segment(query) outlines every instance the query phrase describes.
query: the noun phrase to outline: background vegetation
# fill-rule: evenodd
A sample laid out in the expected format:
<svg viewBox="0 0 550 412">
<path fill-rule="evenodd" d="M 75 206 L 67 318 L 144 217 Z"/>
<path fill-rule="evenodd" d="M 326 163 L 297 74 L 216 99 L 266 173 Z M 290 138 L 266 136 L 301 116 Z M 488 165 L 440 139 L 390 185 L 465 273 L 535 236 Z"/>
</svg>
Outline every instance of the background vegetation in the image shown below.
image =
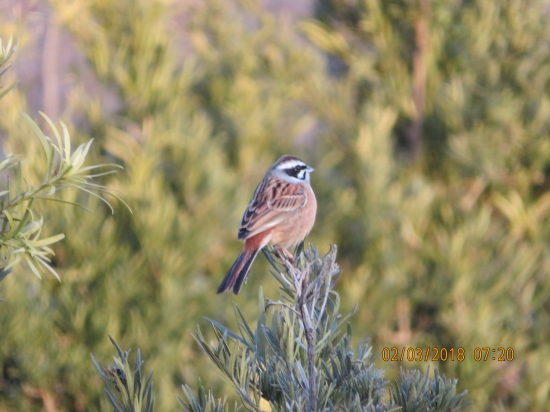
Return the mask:
<svg viewBox="0 0 550 412">
<path fill-rule="evenodd" d="M 550 247 L 549 30 L 547 1 L 448 1 L 318 0 L 310 17 L 296 22 L 266 11 L 256 1 L 53 0 L 30 3 L 2 14 L 1 38 L 19 37 L 21 53 L 14 58 L 43 66 L 42 91 L 52 93 L 52 79 L 59 81 L 56 98 L 36 99 L 36 90 L 24 81 L 0 100 L 0 120 L 5 152 L 22 154 L 29 161 L 23 166 L 30 183 L 38 182 L 46 169 L 41 145 L 19 113 L 26 111 L 38 122 L 37 108 L 66 123 L 77 144 L 96 138 L 90 154 L 93 163 L 118 163 L 125 171 L 102 181 L 108 188 L 122 190 L 134 214 L 118 203 L 114 214 L 95 198 L 76 192 L 62 192 L 62 200 L 80 202 L 95 212 L 50 203 L 38 206 L 51 234 L 64 233 L 67 238 L 53 246 L 56 256 L 53 265 L 63 282 L 52 277 L 39 281 L 23 266 L 0 282 L 0 410 L 59 411 L 109 410 L 88 353 L 103 361 L 113 355 L 108 333 L 123 347 L 141 347 L 148 371 L 155 370 L 156 410 L 177 410 L 176 391 L 184 383 L 193 386 L 199 376 L 221 396 L 224 389 L 190 334 L 203 315 L 234 326 L 230 303 L 235 300 L 249 319 L 257 314 L 257 292 L 260 284 L 268 297 L 276 298 L 276 281 L 267 275 L 263 257 L 255 263 L 249 283 L 237 298 L 229 294 L 215 297 L 215 289 L 242 246 L 235 238 L 240 217 L 261 175 L 282 153 L 293 153 L 316 167 L 312 184 L 319 201 L 318 220 L 309 240 L 317 245 L 338 244 L 343 272 L 339 286 L 344 314 L 357 302 L 360 310 L 351 319 L 356 337 L 370 336 L 375 356 L 385 347 L 464 347 L 468 355 L 464 361 L 403 363 L 408 368 L 436 367 L 449 378 L 458 378 L 458 392 L 467 388 L 475 410 L 507 411 L 546 410 L 550 404 Z M 514 362 L 474 361 L 474 347 L 514 348 Z M 33 24 L 41 13 L 49 18 L 40 63 L 32 59 Z M 82 57 L 58 78 L 46 76 L 72 47 Z M 378 360 L 376 367 L 386 369 L 388 379 L 397 376 L 401 363 Z M 71 40 L 51 56 L 49 43 L 56 32 Z M 25 74 L 24 64 L 8 75 Z"/>
</svg>

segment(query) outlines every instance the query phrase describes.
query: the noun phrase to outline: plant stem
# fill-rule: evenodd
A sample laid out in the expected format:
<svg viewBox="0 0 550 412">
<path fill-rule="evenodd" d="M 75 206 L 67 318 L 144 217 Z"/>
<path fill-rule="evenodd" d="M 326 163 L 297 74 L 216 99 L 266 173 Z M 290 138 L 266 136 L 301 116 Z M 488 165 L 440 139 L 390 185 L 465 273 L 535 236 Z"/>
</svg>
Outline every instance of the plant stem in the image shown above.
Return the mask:
<svg viewBox="0 0 550 412">
<path fill-rule="evenodd" d="M 315 342 L 314 335 L 315 331 L 312 325 L 310 315 L 307 308 L 306 298 L 303 294 L 299 297 L 300 301 L 300 305 L 301 315 L 305 330 L 305 334 L 307 345 L 308 366 L 309 384 L 309 399 L 307 409 L 308 412 L 315 412 L 317 407 L 316 383 L 315 364 Z M 302 291 L 305 292 L 309 278 L 308 274 L 303 274 L 303 282 Z"/>
</svg>

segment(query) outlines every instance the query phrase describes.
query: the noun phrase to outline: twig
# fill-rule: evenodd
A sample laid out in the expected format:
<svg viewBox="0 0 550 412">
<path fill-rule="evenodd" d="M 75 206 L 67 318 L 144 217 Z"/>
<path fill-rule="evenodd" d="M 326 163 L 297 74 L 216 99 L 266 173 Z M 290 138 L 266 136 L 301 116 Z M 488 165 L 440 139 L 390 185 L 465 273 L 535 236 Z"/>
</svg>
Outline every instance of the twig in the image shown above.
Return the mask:
<svg viewBox="0 0 550 412">
<path fill-rule="evenodd" d="M 325 309 L 329 294 L 333 276 L 333 270 L 332 270 L 335 260 L 336 252 L 337 248 L 336 245 L 332 245 L 329 253 L 331 253 L 331 259 L 329 260 L 327 259 L 319 272 L 319 276 L 311 283 L 309 289 L 315 287 L 314 297 L 315 296 L 314 304 L 318 298 L 319 293 L 324 283 L 325 286 L 323 302 L 319 311 L 318 312 L 318 316 L 316 319 L 314 329 L 318 329 L 317 328 L 320 322 Z M 314 306 L 312 304 L 312 308 L 311 312 L 314 313 L 313 310 Z"/>
<path fill-rule="evenodd" d="M 317 407 L 316 381 L 315 366 L 315 330 L 312 325 L 311 318 L 307 305 L 307 298 L 310 294 L 309 292 L 310 266 L 309 264 L 301 271 L 294 266 L 294 262 L 291 262 L 284 253 L 279 255 L 293 280 L 298 300 L 300 311 L 299 315 L 304 326 L 307 345 L 309 393 L 309 397 L 306 412 L 315 412 Z M 320 287 L 314 287 L 312 299 L 314 305 L 318 295 Z M 285 304 L 281 304 L 296 313 L 294 309 Z M 270 302 L 267 304 L 280 304 L 277 302 Z M 312 313 L 314 313 L 314 306 L 312 306 Z M 314 282 L 320 280 L 316 278 Z"/>
<path fill-rule="evenodd" d="M 302 321 L 304 325 L 306 341 L 307 343 L 308 368 L 309 380 L 309 399 L 307 409 L 310 412 L 315 412 L 317 407 L 316 381 L 315 366 L 315 343 L 314 334 L 315 330 L 312 325 L 310 315 L 307 306 L 306 295 L 300 293 L 299 300 Z M 309 267 L 302 274 L 302 279 L 300 290 L 305 291 L 309 282 Z"/>
</svg>

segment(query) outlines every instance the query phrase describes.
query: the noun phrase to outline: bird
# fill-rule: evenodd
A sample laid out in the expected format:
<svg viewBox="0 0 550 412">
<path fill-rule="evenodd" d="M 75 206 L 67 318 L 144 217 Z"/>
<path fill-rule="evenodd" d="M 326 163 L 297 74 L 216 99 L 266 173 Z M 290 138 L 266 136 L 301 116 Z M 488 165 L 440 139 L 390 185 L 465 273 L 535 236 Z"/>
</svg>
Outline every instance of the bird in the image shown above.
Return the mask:
<svg viewBox="0 0 550 412">
<path fill-rule="evenodd" d="M 298 158 L 290 155 L 284 155 L 276 161 L 266 173 L 254 193 L 253 197 L 243 215 L 237 237 L 245 242 L 243 249 L 218 288 L 218 294 L 231 289 L 236 296 L 247 279 L 252 263 L 261 249 L 268 245 L 275 245 L 288 258 L 292 258 L 292 254 L 286 249 L 301 243 L 309 233 L 314 225 L 317 208 L 317 201 L 310 184 L 310 173 L 315 170 Z"/>
</svg>

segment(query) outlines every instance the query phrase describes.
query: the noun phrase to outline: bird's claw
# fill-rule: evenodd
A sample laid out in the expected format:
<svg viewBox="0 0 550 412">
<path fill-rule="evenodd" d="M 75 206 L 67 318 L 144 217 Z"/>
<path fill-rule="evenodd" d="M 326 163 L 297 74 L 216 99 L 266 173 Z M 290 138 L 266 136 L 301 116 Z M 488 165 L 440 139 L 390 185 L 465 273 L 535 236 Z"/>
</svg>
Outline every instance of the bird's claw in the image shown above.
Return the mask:
<svg viewBox="0 0 550 412">
<path fill-rule="evenodd" d="M 289 263 L 293 266 L 295 266 L 295 260 L 292 254 L 287 250 L 283 247 L 275 244 L 274 248 L 274 252 L 279 258 L 287 263 Z"/>
</svg>

